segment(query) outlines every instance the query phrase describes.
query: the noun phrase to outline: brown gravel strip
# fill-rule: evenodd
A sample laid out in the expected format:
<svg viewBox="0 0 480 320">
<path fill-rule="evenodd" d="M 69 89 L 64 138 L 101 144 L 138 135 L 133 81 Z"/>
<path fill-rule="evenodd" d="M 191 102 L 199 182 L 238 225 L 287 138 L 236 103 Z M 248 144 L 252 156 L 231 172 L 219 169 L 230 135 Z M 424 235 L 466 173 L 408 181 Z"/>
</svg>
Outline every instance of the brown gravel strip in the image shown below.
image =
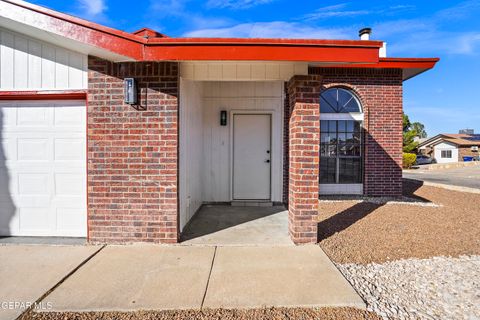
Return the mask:
<svg viewBox="0 0 480 320">
<path fill-rule="evenodd" d="M 267 308 L 263 309 L 241 310 L 211 309 L 205 309 L 201 311 L 188 310 L 182 311 L 152 311 L 130 312 L 99 312 L 77 313 L 31 313 L 24 316 L 21 320 L 28 320 L 32 319 L 39 320 L 140 320 L 227 320 L 233 319 L 244 320 L 284 320 L 345 320 L 381 320 L 378 316 L 370 312 L 352 308 L 322 308 L 318 309 L 298 308 Z"/>
<path fill-rule="evenodd" d="M 365 264 L 373 262 L 381 263 L 386 261 L 410 258 L 428 258 L 436 256 L 453 256 L 480 254 L 480 194 L 465 193 L 426 186 L 422 186 L 420 182 L 404 181 L 404 195 L 442 205 L 438 207 L 427 207 L 399 204 L 379 204 L 364 202 L 347 201 L 335 202 L 319 202 L 319 237 L 320 245 L 331 259 L 338 263 L 356 263 Z"/>
</svg>

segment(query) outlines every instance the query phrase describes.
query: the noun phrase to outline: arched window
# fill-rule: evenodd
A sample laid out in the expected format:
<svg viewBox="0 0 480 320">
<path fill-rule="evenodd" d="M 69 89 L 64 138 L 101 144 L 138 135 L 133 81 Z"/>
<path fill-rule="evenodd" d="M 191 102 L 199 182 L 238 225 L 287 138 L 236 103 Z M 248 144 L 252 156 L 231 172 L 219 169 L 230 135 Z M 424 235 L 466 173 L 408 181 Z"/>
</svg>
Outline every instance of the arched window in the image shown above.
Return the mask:
<svg viewBox="0 0 480 320">
<path fill-rule="evenodd" d="M 359 101 L 355 95 L 351 91 L 341 88 L 331 88 L 322 92 L 320 98 L 321 113 L 358 113 L 362 112 L 361 106 Z"/>
<path fill-rule="evenodd" d="M 326 194 L 333 193 L 361 193 L 361 185 L 363 182 L 363 132 L 362 128 L 363 120 L 363 113 L 360 101 L 353 92 L 347 89 L 336 87 L 324 90 L 321 94 L 320 99 L 320 129 L 321 133 L 320 156 L 320 193 Z M 341 188 L 334 186 L 340 184 L 349 185 Z"/>
</svg>

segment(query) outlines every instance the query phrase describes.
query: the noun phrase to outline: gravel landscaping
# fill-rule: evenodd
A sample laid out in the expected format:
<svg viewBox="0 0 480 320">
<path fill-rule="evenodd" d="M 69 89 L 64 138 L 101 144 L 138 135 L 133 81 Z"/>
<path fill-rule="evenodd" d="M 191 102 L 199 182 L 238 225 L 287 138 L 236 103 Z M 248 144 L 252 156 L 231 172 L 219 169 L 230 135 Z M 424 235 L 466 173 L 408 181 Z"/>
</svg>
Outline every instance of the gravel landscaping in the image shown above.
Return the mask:
<svg viewBox="0 0 480 320">
<path fill-rule="evenodd" d="M 302 320 L 377 320 L 381 319 L 373 313 L 351 308 L 322 308 L 318 309 L 298 308 L 267 308 L 263 309 L 243 310 L 230 310 L 222 309 L 197 311 L 191 310 L 167 311 L 117 312 L 99 312 L 77 313 L 30 313 L 21 318 L 21 320 L 28 320 L 32 319 L 39 320 L 140 320 L 231 320 L 235 319 L 242 320 Z"/>
<path fill-rule="evenodd" d="M 421 206 L 398 203 L 386 204 L 382 202 L 352 200 L 352 201 L 319 201 L 319 234 L 320 246 L 335 263 L 357 263 L 361 264 L 378 263 L 402 259 L 417 258 L 428 258 L 440 256 L 480 255 L 480 194 L 465 193 L 438 188 L 425 186 L 412 182 L 405 182 L 404 187 L 404 197 L 417 199 L 421 203 L 431 203 L 431 205 Z"/>
<path fill-rule="evenodd" d="M 480 256 L 463 256 L 458 258 L 437 257 L 429 259 L 409 259 L 379 264 L 374 263 L 366 265 L 349 264 L 337 266 L 368 304 L 368 310 L 376 313 L 386 319 L 480 319 Z"/>
<path fill-rule="evenodd" d="M 320 200 L 319 205 L 319 233 L 320 245 L 367 303 L 367 308 L 384 319 L 480 319 L 480 195 L 460 192 L 425 186 L 413 181 L 405 181 L 404 186 L 404 197 L 397 202 L 387 199 L 371 199 L 334 201 Z"/>
</svg>

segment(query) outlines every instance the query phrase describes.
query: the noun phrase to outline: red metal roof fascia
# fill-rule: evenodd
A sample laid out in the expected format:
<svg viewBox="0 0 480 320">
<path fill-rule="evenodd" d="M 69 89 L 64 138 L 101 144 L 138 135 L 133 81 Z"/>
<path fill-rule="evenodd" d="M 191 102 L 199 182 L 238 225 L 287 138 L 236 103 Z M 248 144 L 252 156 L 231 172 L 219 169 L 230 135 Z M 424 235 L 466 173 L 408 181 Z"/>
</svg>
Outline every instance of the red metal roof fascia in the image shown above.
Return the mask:
<svg viewBox="0 0 480 320">
<path fill-rule="evenodd" d="M 432 69 L 435 65 L 440 59 L 438 58 L 379 58 L 378 63 L 374 64 L 362 64 L 348 65 L 342 64 L 329 66 L 329 67 L 344 68 L 379 68 L 402 69 Z"/>
<path fill-rule="evenodd" d="M 317 39 L 298 39 L 276 38 L 150 38 L 146 43 L 153 45 L 166 45 L 177 44 L 192 45 L 215 44 L 228 44 L 251 45 L 259 44 L 264 45 L 303 45 L 310 46 L 315 45 L 341 47 L 350 47 L 381 48 L 384 42 L 380 41 L 347 40 Z"/>
<path fill-rule="evenodd" d="M 5 2 L 31 12 L 32 17 L 28 20 L 29 24 L 34 27 L 43 30 L 81 42 L 86 44 L 95 46 L 114 53 L 132 58 L 140 61 L 143 57 L 143 44 L 146 40 L 141 37 L 124 32 L 61 13 L 35 5 L 21 1 L 3 0 Z M 42 14 L 44 19 L 35 19 L 32 15 Z M 4 16 L 8 17 L 9 13 L 7 11 Z"/>
<path fill-rule="evenodd" d="M 86 90 L 71 90 L 67 91 L 0 91 L 0 100 L 85 100 L 87 96 Z"/>
<path fill-rule="evenodd" d="M 27 2 L 19 0 L 2 0 L 2 1 L 30 10 L 62 20 L 93 29 L 130 40 L 142 43 L 146 41 L 141 37 L 135 35 L 131 33 L 126 32 L 116 29 L 108 27 L 86 20 L 70 15 L 56 11 L 37 5 Z"/>
<path fill-rule="evenodd" d="M 32 12 L 31 18 L 26 20 L 31 26 L 56 34 L 124 56 L 140 61 L 145 60 L 235 60 L 286 61 L 306 61 L 344 63 L 378 63 L 378 50 L 383 43 L 379 41 L 294 39 L 245 39 L 211 38 L 154 38 L 148 39 L 104 26 L 25 2 L 16 0 L 3 0 L 4 2 Z M 44 15 L 41 20 L 33 17 L 35 13 Z"/>
<path fill-rule="evenodd" d="M 271 44 L 257 43 L 253 44 L 246 41 L 244 44 L 214 43 L 192 43 L 187 45 L 170 43 L 167 45 L 146 45 L 145 50 L 144 60 L 169 60 L 173 61 L 190 60 L 213 60 L 226 61 L 230 60 L 249 61 L 309 61 L 343 63 L 378 63 L 378 47 L 374 46 L 370 47 L 348 47 L 311 45 Z"/>
</svg>

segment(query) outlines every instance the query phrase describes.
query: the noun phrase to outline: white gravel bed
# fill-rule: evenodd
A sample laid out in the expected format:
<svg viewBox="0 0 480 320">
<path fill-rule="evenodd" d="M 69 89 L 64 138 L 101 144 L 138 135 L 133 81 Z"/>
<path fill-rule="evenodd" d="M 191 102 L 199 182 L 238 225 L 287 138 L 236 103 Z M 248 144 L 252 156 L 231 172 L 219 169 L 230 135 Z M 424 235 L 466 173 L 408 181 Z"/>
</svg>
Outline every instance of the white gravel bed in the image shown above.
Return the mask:
<svg viewBox="0 0 480 320">
<path fill-rule="evenodd" d="M 378 314 L 385 319 L 462 319 L 475 320 L 480 319 L 480 256 L 462 256 L 458 258 L 436 257 L 429 259 L 411 259 L 401 260 L 379 264 L 372 263 L 367 265 L 350 264 L 336 265 L 367 303 L 367 309 Z"/>
</svg>

